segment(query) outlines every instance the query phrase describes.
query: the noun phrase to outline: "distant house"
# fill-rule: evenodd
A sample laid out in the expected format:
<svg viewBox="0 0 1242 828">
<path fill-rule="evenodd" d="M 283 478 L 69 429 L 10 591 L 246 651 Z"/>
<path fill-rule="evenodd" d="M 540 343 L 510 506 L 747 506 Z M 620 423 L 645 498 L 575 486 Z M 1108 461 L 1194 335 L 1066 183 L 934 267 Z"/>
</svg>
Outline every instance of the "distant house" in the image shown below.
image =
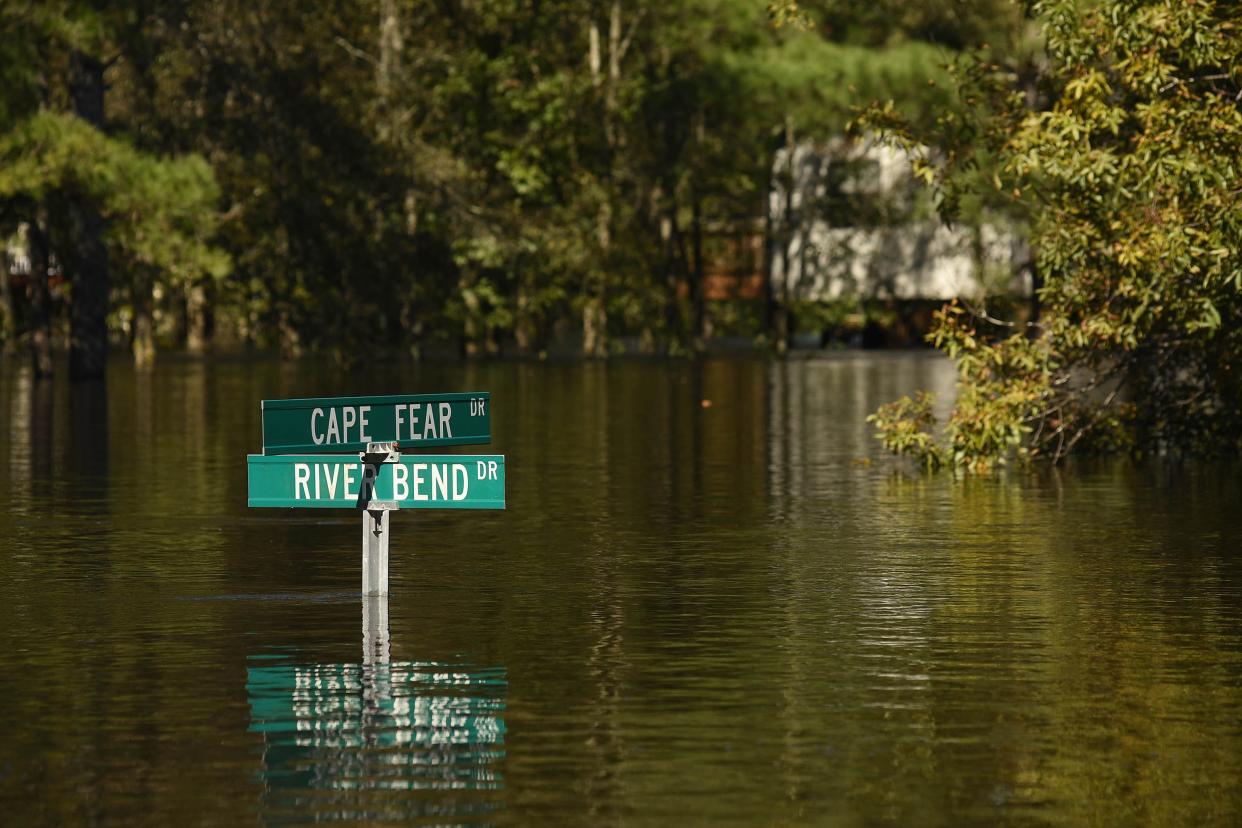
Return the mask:
<svg viewBox="0 0 1242 828">
<path fill-rule="evenodd" d="M 4 265 L 5 275 L 13 286 L 24 286 L 30 277 L 32 270 L 32 264 L 27 236 L 27 225 L 23 223 L 18 226 L 18 231 L 4 243 Z"/>
<path fill-rule="evenodd" d="M 1023 239 L 999 223 L 946 226 L 935 213 L 925 190 L 913 177 L 910 161 L 901 151 L 874 141 L 852 141 L 841 138 L 822 144 L 805 143 L 778 151 L 774 159 L 772 188 L 769 194 L 770 226 L 768 273 L 776 297 L 783 302 L 823 302 L 843 299 L 942 300 L 991 294 L 1029 295 L 1031 288 L 1023 267 L 1027 255 Z"/>
<path fill-rule="evenodd" d="M 14 233 L 6 239 L 0 240 L 0 252 L 3 256 L 0 278 L 6 279 L 9 286 L 14 289 L 25 291 L 29 286 L 35 273 L 35 261 L 29 224 L 21 222 Z M 65 281 L 62 267 L 54 254 L 49 252 L 47 260 L 47 286 L 53 298 L 58 298 Z"/>
<path fill-rule="evenodd" d="M 761 220 L 749 219 L 739 219 L 706 228 L 704 241 L 706 253 L 703 276 L 704 298 L 710 301 L 743 300 L 758 300 L 764 298 L 763 264 L 764 256 L 764 228 Z"/>
</svg>

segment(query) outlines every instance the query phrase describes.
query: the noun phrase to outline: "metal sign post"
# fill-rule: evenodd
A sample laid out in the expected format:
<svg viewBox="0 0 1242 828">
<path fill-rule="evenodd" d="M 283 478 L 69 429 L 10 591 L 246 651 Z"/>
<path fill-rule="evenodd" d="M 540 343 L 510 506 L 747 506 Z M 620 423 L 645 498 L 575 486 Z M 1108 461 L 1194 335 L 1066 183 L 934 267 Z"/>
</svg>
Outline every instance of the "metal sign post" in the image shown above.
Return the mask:
<svg viewBox="0 0 1242 828">
<path fill-rule="evenodd" d="M 411 436 L 414 445 L 431 446 L 490 442 L 490 395 L 484 391 L 466 394 L 420 395 L 263 401 L 264 454 L 248 456 L 248 505 L 252 507 L 315 508 L 357 508 L 362 514 L 362 595 L 387 596 L 389 588 L 390 513 L 404 508 L 475 509 L 505 509 L 505 459 L 503 455 L 402 455 L 402 441 L 359 440 L 372 434 Z"/>
<path fill-rule="evenodd" d="M 389 525 L 389 509 L 367 509 L 362 512 L 362 595 L 367 596 L 386 596 L 388 592 Z"/>
<path fill-rule="evenodd" d="M 386 595 L 364 596 L 362 600 L 363 662 L 365 666 L 388 665 L 390 658 L 390 641 L 388 611 L 388 599 Z"/>
<path fill-rule="evenodd" d="M 396 501 L 369 501 L 362 510 L 362 595 L 367 596 L 387 596 L 389 583 L 388 570 L 390 527 L 389 513 L 399 508 Z M 364 478 L 373 486 L 378 477 L 381 464 L 399 463 L 401 458 L 398 443 L 371 443 L 359 456 L 363 464 Z"/>
</svg>

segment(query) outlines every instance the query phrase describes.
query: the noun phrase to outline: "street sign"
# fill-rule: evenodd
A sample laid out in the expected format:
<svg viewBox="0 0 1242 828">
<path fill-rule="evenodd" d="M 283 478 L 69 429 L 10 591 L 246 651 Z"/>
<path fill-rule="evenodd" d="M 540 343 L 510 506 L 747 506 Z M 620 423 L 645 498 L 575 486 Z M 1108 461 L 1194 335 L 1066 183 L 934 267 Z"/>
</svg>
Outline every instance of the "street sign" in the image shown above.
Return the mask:
<svg viewBox="0 0 1242 828">
<path fill-rule="evenodd" d="M 355 508 L 362 513 L 362 592 L 368 596 L 387 596 L 390 513 L 400 509 L 505 509 L 504 455 L 410 455 L 410 449 L 490 443 L 490 393 L 484 392 L 466 393 L 268 400 L 261 403 L 263 455 L 247 455 L 249 507 Z"/>
<path fill-rule="evenodd" d="M 361 452 L 371 443 L 397 443 L 403 450 L 459 445 L 482 445 L 490 442 L 490 392 L 267 400 L 261 402 L 264 455 L 277 455 Z"/>
<path fill-rule="evenodd" d="M 295 455 L 266 456 L 248 455 L 248 506 L 253 507 L 365 508 L 382 508 L 505 509 L 504 455 L 405 455 L 395 462 L 366 463 L 357 456 Z"/>
</svg>

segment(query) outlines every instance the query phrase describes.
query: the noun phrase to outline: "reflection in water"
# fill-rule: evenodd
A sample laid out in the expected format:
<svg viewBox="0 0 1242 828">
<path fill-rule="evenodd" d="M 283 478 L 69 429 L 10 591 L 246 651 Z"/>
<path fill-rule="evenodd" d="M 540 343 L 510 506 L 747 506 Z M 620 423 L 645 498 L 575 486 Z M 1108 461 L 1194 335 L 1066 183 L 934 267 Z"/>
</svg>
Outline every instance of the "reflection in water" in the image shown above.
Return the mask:
<svg viewBox="0 0 1242 828">
<path fill-rule="evenodd" d="M 108 405 L 107 386 L 104 380 L 74 381 L 70 387 L 70 402 L 72 434 L 70 455 L 75 473 L 99 481 L 108 474 Z"/>
<path fill-rule="evenodd" d="M 238 825 L 310 820 L 537 824 L 1237 824 L 1242 802 L 1242 479 L 1234 466 L 1084 462 L 1059 471 L 1017 469 L 983 480 L 925 476 L 889 462 L 862 415 L 917 387 L 952 402 L 953 365 L 919 354 L 839 354 L 803 361 L 726 360 L 589 363 L 378 364 L 346 373 L 315 362 L 160 362 L 145 380 L 121 363 L 109 369 L 106 429 L 92 423 L 87 398 L 63 378 L 42 398 L 25 365 L 0 370 L 0 748 L 0 823 L 17 825 L 122 823 Z M 283 396 L 474 389 L 493 391 L 493 451 L 510 456 L 509 509 L 476 517 L 433 512 L 402 516 L 392 556 L 393 600 L 359 604 L 356 514 L 259 513 L 246 507 L 245 455 L 260 444 L 259 399 Z"/>
<path fill-rule="evenodd" d="M 318 819 L 404 819 L 423 816 L 476 816 L 494 812 L 500 805 L 492 793 L 504 788 L 499 765 L 504 756 L 506 676 L 504 669 L 429 662 L 391 662 L 388 656 L 387 598 L 363 599 L 364 654 L 362 663 L 300 664 L 295 654 L 261 654 L 248 658 L 246 687 L 251 711 L 249 731 L 263 734 L 264 815 L 272 822 L 297 817 L 312 807 Z M 462 798 L 446 798 L 443 792 L 465 792 Z"/>
<path fill-rule="evenodd" d="M 37 497 L 41 494 L 36 490 L 51 476 L 53 461 L 53 398 L 54 385 L 50 378 L 37 378 L 32 381 L 30 416 L 31 479 L 35 489 L 32 494 Z"/>
</svg>

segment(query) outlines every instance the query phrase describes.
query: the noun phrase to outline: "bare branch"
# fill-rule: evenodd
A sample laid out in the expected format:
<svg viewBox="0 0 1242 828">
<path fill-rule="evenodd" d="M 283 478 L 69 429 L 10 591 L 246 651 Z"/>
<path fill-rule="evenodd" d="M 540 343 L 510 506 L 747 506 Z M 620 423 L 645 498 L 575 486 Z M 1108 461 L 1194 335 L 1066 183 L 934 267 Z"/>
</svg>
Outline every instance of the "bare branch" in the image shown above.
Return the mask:
<svg viewBox="0 0 1242 828">
<path fill-rule="evenodd" d="M 345 38 L 338 36 L 333 39 L 340 47 L 352 56 L 359 59 L 367 61 L 373 65 L 377 64 L 376 58 L 349 43 Z"/>
</svg>

